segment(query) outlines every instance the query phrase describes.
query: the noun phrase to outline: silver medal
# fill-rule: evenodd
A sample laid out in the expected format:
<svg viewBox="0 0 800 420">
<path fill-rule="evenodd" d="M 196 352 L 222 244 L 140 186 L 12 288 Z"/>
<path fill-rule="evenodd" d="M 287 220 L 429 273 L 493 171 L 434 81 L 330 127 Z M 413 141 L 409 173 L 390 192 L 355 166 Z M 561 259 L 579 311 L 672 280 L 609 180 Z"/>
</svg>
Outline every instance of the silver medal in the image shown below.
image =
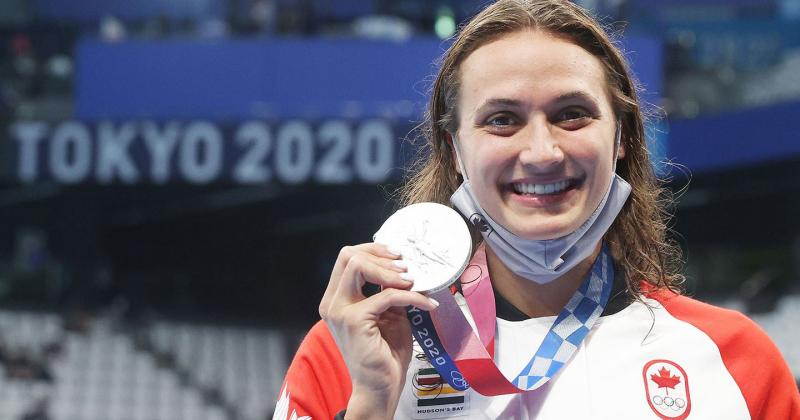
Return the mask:
<svg viewBox="0 0 800 420">
<path fill-rule="evenodd" d="M 389 217 L 373 237 L 374 242 L 400 249 L 403 261 L 408 265 L 408 272 L 414 279 L 413 291 L 432 293 L 449 286 L 461 275 L 471 256 L 471 237 L 467 226 L 459 213 L 447 206 L 435 203 L 428 202 L 412 204 L 399 210 Z"/>
</svg>

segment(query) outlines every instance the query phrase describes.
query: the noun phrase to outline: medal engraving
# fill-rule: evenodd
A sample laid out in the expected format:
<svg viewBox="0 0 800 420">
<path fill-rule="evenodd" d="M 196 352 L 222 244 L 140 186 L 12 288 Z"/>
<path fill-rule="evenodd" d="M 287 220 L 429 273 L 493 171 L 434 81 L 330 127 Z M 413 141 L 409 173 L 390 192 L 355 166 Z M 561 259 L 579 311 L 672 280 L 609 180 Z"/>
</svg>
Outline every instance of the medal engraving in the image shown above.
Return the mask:
<svg viewBox="0 0 800 420">
<path fill-rule="evenodd" d="M 410 226 L 409 230 L 413 232 L 406 239 L 408 247 L 411 251 L 408 256 L 404 255 L 404 260 L 417 264 L 420 268 L 427 267 L 431 264 L 442 264 L 451 267 L 455 267 L 448 259 L 448 250 L 443 248 L 437 249 L 437 244 L 431 242 L 427 234 L 430 223 L 430 219 L 425 219 L 417 226 Z"/>
</svg>

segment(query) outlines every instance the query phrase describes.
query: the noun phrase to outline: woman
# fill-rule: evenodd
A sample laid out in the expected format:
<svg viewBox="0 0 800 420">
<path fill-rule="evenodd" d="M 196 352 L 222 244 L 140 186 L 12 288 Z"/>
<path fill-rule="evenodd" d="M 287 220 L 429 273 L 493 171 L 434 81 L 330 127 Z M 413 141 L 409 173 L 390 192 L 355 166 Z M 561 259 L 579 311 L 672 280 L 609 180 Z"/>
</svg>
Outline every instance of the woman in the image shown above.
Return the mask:
<svg viewBox="0 0 800 420">
<path fill-rule="evenodd" d="M 777 349 L 759 328 L 739 314 L 709 306 L 679 295 L 678 248 L 666 241 L 661 189 L 652 172 L 644 140 L 642 116 L 634 84 L 624 57 L 600 26 L 586 12 L 565 0 L 502 0 L 489 6 L 464 26 L 444 58 L 433 91 L 427 122 L 430 155 L 404 188 L 404 204 L 429 201 L 453 205 L 482 232 L 471 265 L 482 270 L 479 284 L 490 285 L 494 340 L 487 347 L 504 376 L 512 379 L 540 350 L 579 291 L 584 290 L 600 261 L 611 257 L 614 267 L 603 281 L 612 289 L 596 310 L 598 316 L 565 357 L 548 359 L 547 378 L 527 382 L 518 378 L 497 395 L 485 396 L 473 389 L 461 390 L 440 376 L 414 342 L 404 308 L 409 305 L 435 313 L 440 302 L 408 290 L 413 283 L 397 250 L 371 243 L 342 248 L 319 308 L 323 320 L 309 332 L 288 371 L 275 418 L 436 418 L 458 416 L 473 418 L 678 418 L 800 418 L 800 401 L 793 378 Z M 360 292 L 365 282 L 380 285 L 384 290 L 367 298 Z M 454 296 L 471 317 L 479 316 L 463 293 Z"/>
</svg>

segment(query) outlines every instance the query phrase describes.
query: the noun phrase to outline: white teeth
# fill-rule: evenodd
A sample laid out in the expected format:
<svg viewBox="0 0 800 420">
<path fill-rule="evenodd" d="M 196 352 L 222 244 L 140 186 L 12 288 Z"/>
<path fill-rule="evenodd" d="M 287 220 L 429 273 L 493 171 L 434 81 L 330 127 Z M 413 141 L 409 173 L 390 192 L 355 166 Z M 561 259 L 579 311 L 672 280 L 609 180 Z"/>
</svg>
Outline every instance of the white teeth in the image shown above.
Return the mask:
<svg viewBox="0 0 800 420">
<path fill-rule="evenodd" d="M 515 192 L 526 194 L 537 194 L 537 195 L 558 193 L 564 190 L 568 184 L 568 180 L 564 180 L 555 183 L 547 184 L 535 184 L 515 183 L 512 185 Z"/>
</svg>

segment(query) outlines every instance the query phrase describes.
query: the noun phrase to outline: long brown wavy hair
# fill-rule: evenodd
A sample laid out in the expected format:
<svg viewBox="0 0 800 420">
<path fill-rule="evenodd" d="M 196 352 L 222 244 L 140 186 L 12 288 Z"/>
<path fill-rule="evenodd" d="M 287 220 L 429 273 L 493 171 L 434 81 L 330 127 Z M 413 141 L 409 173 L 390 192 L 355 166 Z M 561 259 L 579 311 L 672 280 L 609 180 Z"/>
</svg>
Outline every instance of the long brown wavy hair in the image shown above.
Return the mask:
<svg viewBox="0 0 800 420">
<path fill-rule="evenodd" d="M 657 288 L 666 288 L 679 292 L 683 277 L 680 273 L 682 265 L 680 248 L 666 237 L 669 214 L 667 210 L 672 202 L 672 196 L 654 174 L 645 140 L 644 117 L 637 94 L 637 86 L 624 55 L 603 27 L 586 11 L 566 0 L 500 0 L 484 9 L 461 28 L 453 43 L 443 56 L 421 131 L 427 143 L 426 151 L 411 170 L 405 184 L 399 192 L 399 202 L 403 205 L 429 201 L 450 205 L 449 198 L 463 181 L 456 171 L 448 134 L 457 132 L 460 65 L 474 51 L 483 45 L 510 33 L 523 30 L 541 30 L 574 43 L 600 60 L 606 74 L 607 86 L 616 118 L 621 122 L 621 141 L 625 149 L 625 157 L 618 162 L 616 172 L 632 186 L 631 195 L 605 237 L 617 267 L 626 280 L 629 296 L 634 299 L 640 295 L 640 282 L 644 281 Z"/>
</svg>

